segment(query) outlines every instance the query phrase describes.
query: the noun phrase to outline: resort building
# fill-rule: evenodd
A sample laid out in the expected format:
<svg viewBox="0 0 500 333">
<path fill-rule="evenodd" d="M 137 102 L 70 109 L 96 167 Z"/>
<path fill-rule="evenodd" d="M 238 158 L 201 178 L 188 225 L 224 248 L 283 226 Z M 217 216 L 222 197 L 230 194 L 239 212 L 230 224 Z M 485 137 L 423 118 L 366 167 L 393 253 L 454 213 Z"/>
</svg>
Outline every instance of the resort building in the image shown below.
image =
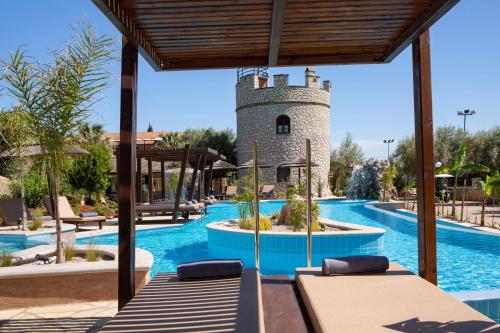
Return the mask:
<svg viewBox="0 0 500 333">
<path fill-rule="evenodd" d="M 262 170 L 262 183 L 273 184 L 279 192 L 283 190 L 289 185 L 295 184 L 299 178 L 299 168 L 279 167 L 283 163 L 300 159 L 305 159 L 306 149 L 306 139 L 311 139 L 312 162 L 319 165 L 312 170 L 314 176 L 313 185 L 313 194 L 325 196 L 328 190 L 328 176 L 330 164 L 330 81 L 326 80 L 321 84 L 320 79 L 312 68 L 308 67 L 305 72 L 305 83 L 302 87 L 289 85 L 289 74 L 274 75 L 274 86 L 270 86 L 267 71 L 263 69 L 238 69 L 238 81 L 236 87 L 237 134 L 238 142 L 237 159 L 240 166 L 252 159 L 252 145 L 256 142 L 260 159 L 273 165 L 274 167 Z M 246 170 L 240 170 L 240 176 L 246 174 Z"/>
</svg>

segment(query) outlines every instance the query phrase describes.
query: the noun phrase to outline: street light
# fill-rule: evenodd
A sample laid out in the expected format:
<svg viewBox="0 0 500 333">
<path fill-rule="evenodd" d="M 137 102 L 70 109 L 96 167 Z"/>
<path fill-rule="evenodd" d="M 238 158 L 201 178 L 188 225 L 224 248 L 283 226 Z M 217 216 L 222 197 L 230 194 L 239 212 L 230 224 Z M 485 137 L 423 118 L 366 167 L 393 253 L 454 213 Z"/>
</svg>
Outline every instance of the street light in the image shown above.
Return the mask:
<svg viewBox="0 0 500 333">
<path fill-rule="evenodd" d="M 394 142 L 394 139 L 385 139 L 384 138 L 383 143 L 387 144 L 387 159 L 389 162 L 390 152 L 390 144 Z"/>
<path fill-rule="evenodd" d="M 464 123 L 463 128 L 465 134 L 466 128 L 466 120 L 467 116 L 471 116 L 475 114 L 476 112 L 477 111 L 473 110 L 466 109 L 462 111 L 457 111 L 457 115 L 459 116 L 463 116 L 464 120 Z"/>
</svg>

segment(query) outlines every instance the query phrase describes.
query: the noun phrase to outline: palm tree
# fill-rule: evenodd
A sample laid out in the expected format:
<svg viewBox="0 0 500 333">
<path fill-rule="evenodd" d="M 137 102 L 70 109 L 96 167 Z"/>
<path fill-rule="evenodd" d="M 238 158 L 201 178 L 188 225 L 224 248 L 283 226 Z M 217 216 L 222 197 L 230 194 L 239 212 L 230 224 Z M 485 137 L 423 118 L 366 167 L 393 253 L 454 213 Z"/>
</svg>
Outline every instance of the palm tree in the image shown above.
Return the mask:
<svg viewBox="0 0 500 333">
<path fill-rule="evenodd" d="M 479 181 L 477 185 L 483 192 L 483 196 L 481 214 L 481 226 L 485 226 L 485 209 L 487 197 L 491 195 L 495 192 L 497 188 L 500 188 L 500 175 L 498 171 L 495 172 L 495 173 L 490 176 L 488 174 L 485 181 Z"/>
<path fill-rule="evenodd" d="M 469 173 L 485 173 L 491 170 L 487 167 L 478 163 L 467 162 L 467 147 L 464 143 L 457 152 L 454 158 L 453 163 L 447 166 L 442 167 L 437 171 L 440 173 L 452 173 L 454 176 L 454 183 L 452 197 L 452 209 L 451 218 L 454 219 L 456 218 L 456 197 L 458 181 L 458 177 L 464 176 Z M 464 192 L 462 195 L 462 203 L 464 200 Z M 461 218 L 463 220 L 463 210 Z"/>
<path fill-rule="evenodd" d="M 30 60 L 21 48 L 10 55 L 9 61 L 5 64 L 3 79 L 10 94 L 27 113 L 30 117 L 31 132 L 44 151 L 43 157 L 49 184 L 49 189 L 54 217 L 56 221 L 56 232 L 57 238 L 56 263 L 64 263 L 58 200 L 59 187 L 63 165 L 66 157 L 65 152 L 78 140 L 78 131 L 89 115 L 92 107 L 98 99 L 98 95 L 108 84 L 111 74 L 105 69 L 112 57 L 113 40 L 105 36 L 96 36 L 89 24 L 85 24 L 63 50 L 52 51 L 54 61 L 45 65 L 40 65 L 36 62 Z"/>
</svg>

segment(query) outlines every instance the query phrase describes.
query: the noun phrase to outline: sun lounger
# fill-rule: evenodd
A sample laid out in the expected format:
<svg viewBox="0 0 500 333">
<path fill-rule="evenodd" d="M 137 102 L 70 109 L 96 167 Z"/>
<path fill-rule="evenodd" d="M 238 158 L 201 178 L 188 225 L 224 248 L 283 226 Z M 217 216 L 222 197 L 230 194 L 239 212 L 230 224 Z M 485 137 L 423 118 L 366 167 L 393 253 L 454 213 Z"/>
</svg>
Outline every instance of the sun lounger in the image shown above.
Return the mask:
<svg viewBox="0 0 500 333">
<path fill-rule="evenodd" d="M 227 186 L 226 189 L 225 193 L 218 195 L 214 196 L 218 199 L 224 200 L 225 199 L 230 199 L 236 195 L 237 191 L 237 186 L 231 185 L 229 186 Z"/>
<path fill-rule="evenodd" d="M 173 214 L 175 209 L 173 201 L 159 201 L 152 204 L 136 204 L 136 213 L 138 216 L 139 220 L 142 220 L 142 216 L 144 213 L 155 214 Z M 178 208 L 177 213 L 187 219 L 189 218 L 189 214 L 194 213 L 203 214 L 205 211 L 205 205 L 202 203 L 191 203 L 181 202 Z"/>
<path fill-rule="evenodd" d="M 23 199 L 19 198 L 12 199 L 0 199 L 0 215 L 3 220 L 5 225 L 15 226 L 19 226 L 22 224 L 23 216 L 23 209 L 25 210 L 26 214 L 27 221 L 30 222 L 34 219 L 33 218 L 30 212 Z M 51 217 L 47 217 L 51 219 L 48 219 L 44 217 L 43 222 L 49 222 L 53 221 Z"/>
<path fill-rule="evenodd" d="M 266 184 L 268 185 L 263 185 L 259 194 L 261 196 L 265 198 L 274 198 L 274 185 L 272 185 Z"/>
<path fill-rule="evenodd" d="M 159 274 L 148 284 L 112 319 L 105 326 L 100 332 L 133 332 L 137 333 L 148 332 L 224 332 L 255 333 L 264 332 L 264 321 L 261 304 L 259 275 L 257 269 L 245 269 L 242 277 L 234 278 L 187 281 L 179 281 L 176 274 L 169 273 Z"/>
<path fill-rule="evenodd" d="M 102 229 L 102 223 L 106 221 L 106 217 L 98 215 L 99 216 L 84 217 L 75 215 L 69 203 L 67 198 L 64 196 L 59 196 L 58 199 L 59 211 L 59 215 L 63 223 L 74 224 L 76 227 L 76 231 L 79 231 L 79 225 L 84 223 L 97 222 L 99 226 L 99 229 Z M 48 212 L 52 215 L 52 206 L 49 197 L 44 197 L 43 202 Z"/>
<path fill-rule="evenodd" d="M 363 332 L 375 333 L 380 332 L 493 332 L 498 330 L 498 326 L 491 320 L 437 287 L 410 272 L 398 264 L 390 263 L 389 269 L 386 273 L 327 276 L 323 276 L 320 268 L 297 268 L 296 273 L 296 283 L 316 333 L 325 333 L 348 332 L 352 333 Z"/>
</svg>

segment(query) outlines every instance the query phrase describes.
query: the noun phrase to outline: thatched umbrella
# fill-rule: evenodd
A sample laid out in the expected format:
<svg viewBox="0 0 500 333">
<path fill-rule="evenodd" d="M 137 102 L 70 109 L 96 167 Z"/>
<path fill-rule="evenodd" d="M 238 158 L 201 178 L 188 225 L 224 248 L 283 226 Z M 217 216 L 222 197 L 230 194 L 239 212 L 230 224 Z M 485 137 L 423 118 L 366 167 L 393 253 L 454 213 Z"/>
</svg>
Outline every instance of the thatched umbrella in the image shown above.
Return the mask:
<svg viewBox="0 0 500 333">
<path fill-rule="evenodd" d="M 301 168 L 305 168 L 307 165 L 306 159 L 304 158 L 299 158 L 289 161 L 287 161 L 278 165 L 278 168 L 298 168 L 298 177 L 300 183 L 301 177 Z M 319 167 L 319 164 L 312 162 L 311 163 L 311 167 Z"/>
<path fill-rule="evenodd" d="M 253 159 L 250 160 L 244 163 L 237 167 L 239 169 L 246 169 L 253 168 L 254 164 L 254 163 Z M 258 159 L 258 167 L 261 168 L 270 168 L 274 167 L 274 165 L 266 161 Z"/>
<path fill-rule="evenodd" d="M 43 148 L 39 145 L 31 145 L 26 147 L 25 147 L 21 154 L 22 157 L 29 157 L 40 156 L 44 154 Z M 76 146 L 71 146 L 67 149 L 66 154 L 72 156 L 80 156 L 89 155 L 90 153 L 84 149 L 80 147 Z M 0 158 L 12 158 L 17 156 L 17 152 L 16 149 L 12 148 L 0 154 Z"/>
</svg>

